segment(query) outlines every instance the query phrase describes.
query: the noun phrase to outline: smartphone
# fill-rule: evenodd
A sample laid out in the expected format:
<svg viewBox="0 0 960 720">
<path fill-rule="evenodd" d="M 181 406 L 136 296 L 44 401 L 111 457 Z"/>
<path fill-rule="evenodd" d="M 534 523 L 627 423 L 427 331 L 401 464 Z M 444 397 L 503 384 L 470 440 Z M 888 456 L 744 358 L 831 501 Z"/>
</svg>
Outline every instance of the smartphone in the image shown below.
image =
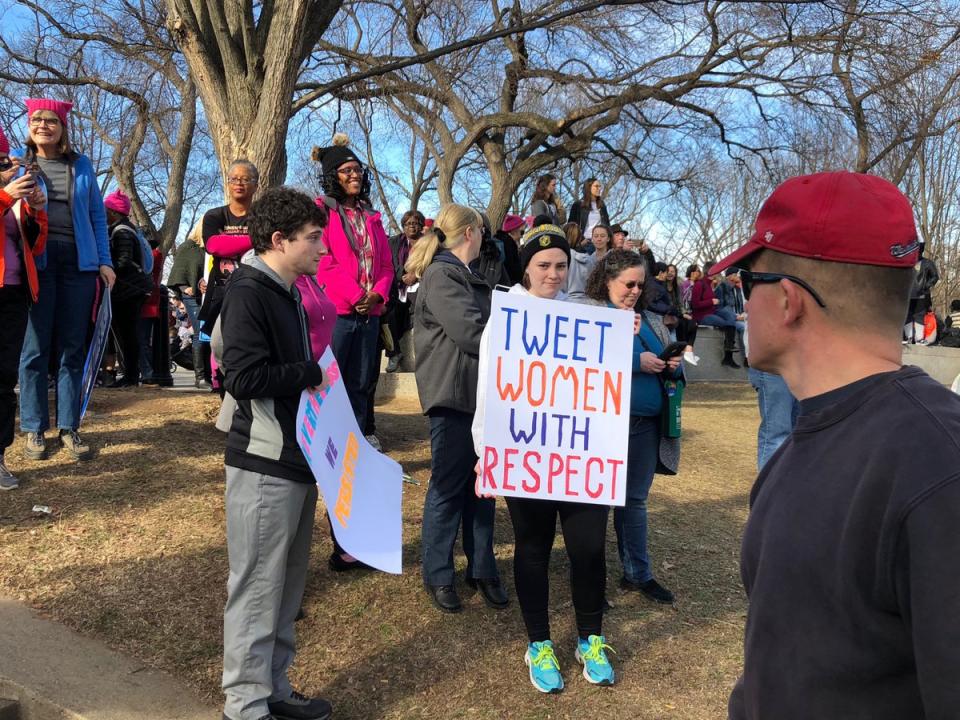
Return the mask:
<svg viewBox="0 0 960 720">
<path fill-rule="evenodd" d="M 39 166 L 35 163 L 23 164 L 22 162 L 16 176 L 18 178 L 23 177 L 29 174 L 32 181 L 29 185 L 36 186 L 36 177 L 39 173 Z"/>
<path fill-rule="evenodd" d="M 673 342 L 664 349 L 658 357 L 665 362 L 675 357 L 682 355 L 686 347 L 687 343 L 685 342 Z"/>
</svg>

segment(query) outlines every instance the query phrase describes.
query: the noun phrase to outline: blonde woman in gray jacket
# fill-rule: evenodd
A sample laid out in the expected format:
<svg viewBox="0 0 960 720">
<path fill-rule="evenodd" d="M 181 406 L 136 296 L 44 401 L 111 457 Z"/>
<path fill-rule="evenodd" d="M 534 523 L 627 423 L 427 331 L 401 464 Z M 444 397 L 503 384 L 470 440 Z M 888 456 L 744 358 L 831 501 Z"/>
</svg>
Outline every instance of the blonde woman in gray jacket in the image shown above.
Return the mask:
<svg viewBox="0 0 960 720">
<path fill-rule="evenodd" d="M 462 604 L 454 585 L 453 548 L 462 523 L 464 552 L 467 558 L 466 583 L 480 590 L 487 604 L 498 610 L 509 603 L 501 583 L 493 551 L 494 499 L 476 497 L 473 491 L 476 456 L 473 450 L 471 427 L 476 407 L 480 339 L 490 313 L 490 289 L 484 278 L 468 266 L 479 255 L 484 225 L 479 214 L 468 207 L 452 204 L 441 207 L 434 224 L 416 244 L 405 267 L 420 280 L 414 316 L 415 373 L 422 409 L 431 422 L 431 479 L 425 500 L 422 528 L 422 572 L 425 589 L 433 604 L 443 612 L 461 612 Z"/>
</svg>

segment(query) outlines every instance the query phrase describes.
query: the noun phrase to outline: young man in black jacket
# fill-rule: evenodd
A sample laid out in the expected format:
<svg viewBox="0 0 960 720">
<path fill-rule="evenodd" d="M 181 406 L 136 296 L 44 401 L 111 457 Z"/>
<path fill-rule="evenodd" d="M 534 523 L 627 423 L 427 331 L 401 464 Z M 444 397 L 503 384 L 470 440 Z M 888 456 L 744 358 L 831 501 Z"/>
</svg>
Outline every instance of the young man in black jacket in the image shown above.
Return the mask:
<svg viewBox="0 0 960 720">
<path fill-rule="evenodd" d="M 750 267 L 740 275 L 750 321 L 749 356 L 751 367 L 781 375 L 801 405 L 793 432 L 762 469 L 750 497 L 751 509 L 742 544 L 741 573 L 750 602 L 746 625 L 744 671 L 729 700 L 731 720 L 794 720 L 856 718 L 887 720 L 955 718 L 960 707 L 960 531 L 960 399 L 916 367 L 903 366 L 900 336 L 919 246 L 909 201 L 890 182 L 867 174 L 840 172 L 792 178 L 779 186 L 761 208 L 752 240 L 712 269 L 712 275 L 730 266 Z"/>
<path fill-rule="evenodd" d="M 296 439 L 295 420 L 302 390 L 323 384 L 321 368 L 311 356 L 307 319 L 294 283 L 300 275 L 315 273 L 321 252 L 326 213 L 305 194 L 283 187 L 265 191 L 251 208 L 247 224 L 256 256 L 233 274 L 225 294 L 220 317 L 226 390 L 238 401 L 226 446 L 226 512 L 229 565 L 228 598 L 224 616 L 224 719 L 233 720 L 326 720 L 332 712 L 330 703 L 320 698 L 308 699 L 292 688 L 286 674 L 295 656 L 294 624 L 304 591 L 318 489 Z"/>
</svg>

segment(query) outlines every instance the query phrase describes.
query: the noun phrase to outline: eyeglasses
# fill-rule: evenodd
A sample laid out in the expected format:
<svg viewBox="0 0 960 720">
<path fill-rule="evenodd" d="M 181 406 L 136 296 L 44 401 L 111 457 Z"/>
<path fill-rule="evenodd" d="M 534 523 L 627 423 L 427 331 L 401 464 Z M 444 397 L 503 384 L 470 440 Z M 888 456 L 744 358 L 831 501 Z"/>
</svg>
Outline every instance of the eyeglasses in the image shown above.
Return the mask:
<svg viewBox="0 0 960 720">
<path fill-rule="evenodd" d="M 403 227 L 414 227 L 418 228 L 422 227 L 422 223 L 418 221 L 407 221 L 409 222 L 403 223 Z"/>
<path fill-rule="evenodd" d="M 628 290 L 632 290 L 638 288 L 642 288 L 644 284 L 642 281 L 623 281 L 618 278 L 617 281 L 624 285 Z"/>
<path fill-rule="evenodd" d="M 51 126 L 56 126 L 60 124 L 60 120 L 58 118 L 38 117 L 34 116 L 29 119 L 29 124 L 32 126 L 38 126 L 42 125 Z"/>
<path fill-rule="evenodd" d="M 744 299 L 749 300 L 754 284 L 767 284 L 776 283 L 784 279 L 795 283 L 811 294 L 820 307 L 827 308 L 819 294 L 807 283 L 803 280 L 789 274 L 755 272 L 743 269 L 739 269 Z"/>
<path fill-rule="evenodd" d="M 347 177 L 353 176 L 362 177 L 363 173 L 363 168 L 359 166 L 353 166 L 345 168 L 339 168 L 337 171 L 338 174 Z"/>
<path fill-rule="evenodd" d="M 243 185 L 243 186 L 255 184 L 257 183 L 257 180 L 253 178 L 229 178 L 227 182 L 230 185 Z"/>
<path fill-rule="evenodd" d="M 0 172 L 5 172 L 9 170 L 15 166 L 15 161 L 9 157 L 0 158 Z"/>
</svg>

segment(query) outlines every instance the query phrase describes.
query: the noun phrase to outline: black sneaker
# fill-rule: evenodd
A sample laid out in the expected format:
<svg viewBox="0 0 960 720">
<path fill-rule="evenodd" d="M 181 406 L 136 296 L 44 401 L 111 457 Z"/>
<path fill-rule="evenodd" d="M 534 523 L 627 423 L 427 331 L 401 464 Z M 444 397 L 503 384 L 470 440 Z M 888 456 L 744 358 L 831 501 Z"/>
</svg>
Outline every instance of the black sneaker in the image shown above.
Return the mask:
<svg viewBox="0 0 960 720">
<path fill-rule="evenodd" d="M 675 601 L 673 593 L 661 585 L 653 578 L 643 583 L 636 583 L 621 577 L 620 586 L 623 590 L 637 591 L 641 593 L 649 599 L 660 604 L 671 604 Z"/>
<path fill-rule="evenodd" d="M 400 367 L 402 356 L 398 354 L 393 356 L 389 358 L 386 368 L 386 373 L 394 373 L 398 371 Z"/>
<path fill-rule="evenodd" d="M 268 707 L 273 717 L 277 720 L 328 720 L 332 715 L 332 706 L 330 702 L 322 698 L 309 698 L 294 690 L 291 695 L 286 701 L 278 702 L 268 702 Z"/>
</svg>

